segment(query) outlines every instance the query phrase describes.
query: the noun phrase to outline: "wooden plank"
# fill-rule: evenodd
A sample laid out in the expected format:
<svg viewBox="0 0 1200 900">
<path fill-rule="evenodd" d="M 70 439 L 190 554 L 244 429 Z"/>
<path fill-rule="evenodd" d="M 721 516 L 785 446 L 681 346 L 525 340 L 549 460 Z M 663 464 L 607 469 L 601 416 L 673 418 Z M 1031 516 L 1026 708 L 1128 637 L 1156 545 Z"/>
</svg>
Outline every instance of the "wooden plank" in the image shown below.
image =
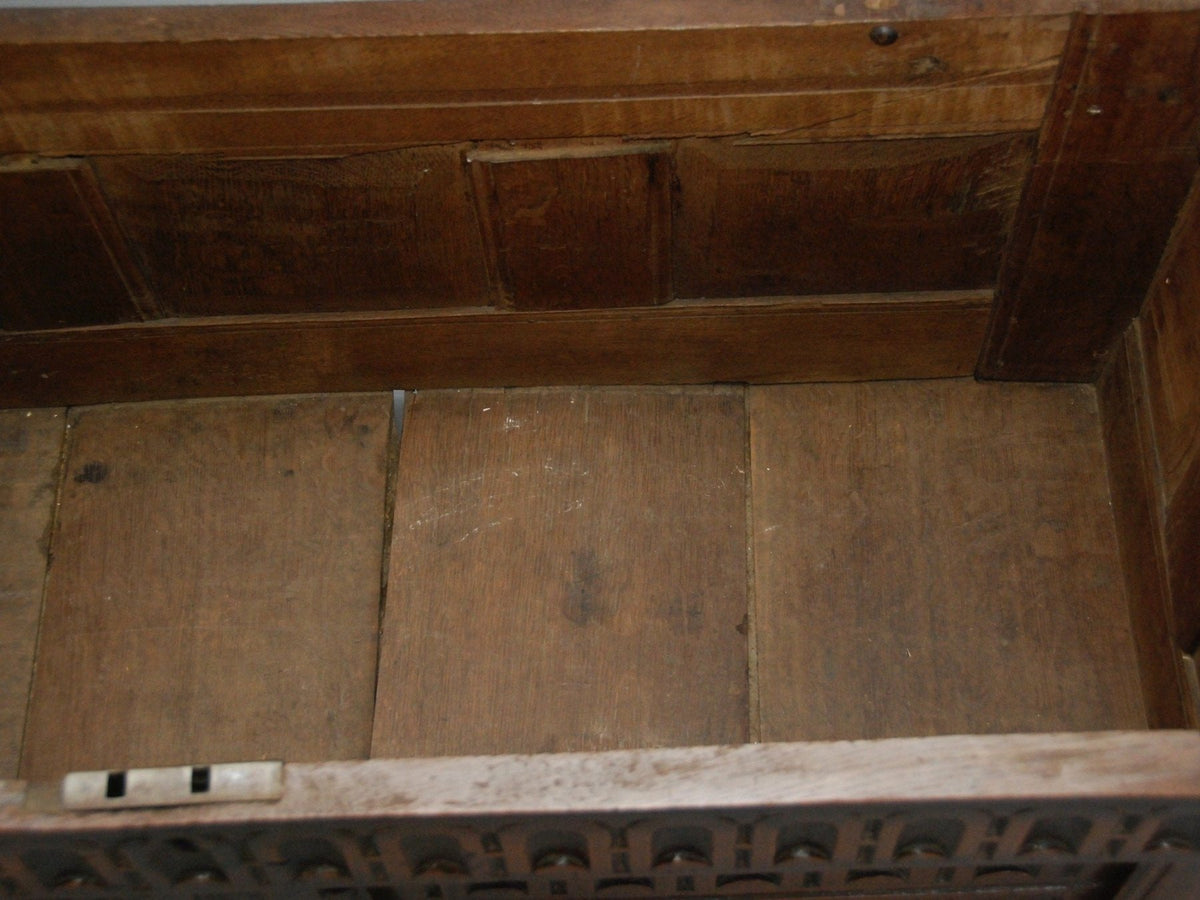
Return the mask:
<svg viewBox="0 0 1200 900">
<path fill-rule="evenodd" d="M 601 896 L 627 884 L 652 897 L 690 894 L 740 896 L 747 885 L 769 884 L 779 896 L 851 896 L 900 898 L 935 894 L 939 897 L 1139 897 L 1156 882 L 1185 889 L 1187 881 L 1146 879 L 1147 870 L 1192 865 L 1197 838 L 1197 735 L 1180 732 L 950 738 L 413 760 L 382 760 L 285 766 L 281 800 L 266 804 L 222 804 L 76 814 L 54 809 L 52 785 L 0 784 L 0 866 L 15 894 L 42 896 L 69 873 L 96 895 L 164 894 L 202 863 L 208 878 L 247 897 L 312 894 L 315 880 L 324 892 L 562 896 Z M 705 863 L 662 865 L 665 852 L 685 847 Z M 886 877 L 903 889 L 884 895 L 875 890 Z M 913 859 L 912 842 L 920 837 L 924 858 Z M 865 856 L 889 870 L 863 869 Z M 545 865 L 550 852 L 571 864 Z M 792 848 L 810 853 L 796 860 Z"/>
<path fill-rule="evenodd" d="M 331 159 L 226 159 L 170 157 L 100 159 L 94 162 L 114 212 L 138 252 L 163 304 L 178 316 L 312 312 L 451 306 L 481 306 L 491 302 L 480 241 L 458 147 L 440 147 Z"/>
<path fill-rule="evenodd" d="M 535 140 L 568 137 L 626 137 L 634 139 L 751 133 L 781 134 L 809 140 L 843 140 L 1029 131 L 1041 124 L 1049 83 L 984 84 L 933 89 L 868 90 L 821 93 L 741 93 L 731 96 L 570 99 L 412 105 L 395 107 L 309 108 L 230 110 L 98 112 L 92 110 L 0 115 L 0 151 L 74 154 L 187 153 L 275 154 L 368 152 L 407 144 L 456 142 L 466 140 Z"/>
<path fill-rule="evenodd" d="M 65 421 L 63 410 L 44 409 L 27 411 L 17 410 L 0 412 L 0 779 L 17 777 L 19 760 L 34 660 Z"/>
<path fill-rule="evenodd" d="M 1159 480 L 1155 497 L 1164 512 L 1177 648 L 1184 651 L 1192 651 L 1200 637 L 1200 509 L 1200 344 L 1200 312 L 1196 309 L 1200 290 L 1200 269 L 1196 249 L 1200 234 L 1200 187 L 1194 186 L 1143 308 L 1139 328 L 1146 373 L 1145 394 L 1154 433 Z"/>
<path fill-rule="evenodd" d="M 976 132 L 1036 128 L 1045 105 L 1068 22 L 1064 16 L 922 20 L 906 24 L 900 40 L 890 47 L 875 46 L 863 24 L 788 25 L 787 18 L 764 24 L 689 27 L 687 17 L 671 27 L 638 27 L 636 16 L 619 26 L 562 30 L 531 20 L 461 33 L 434 26 L 393 35 L 171 40 L 167 38 L 27 41 L 18 25 L 6 42 L 0 18 L 0 46 L 6 59 L 1 150 L 87 153 L 359 147 L 456 140 L 752 132 L 795 129 L 811 136 Z"/>
<path fill-rule="evenodd" d="M 751 388 L 751 436 L 758 673 L 763 740 L 822 739 L 1145 727 L 1146 723 L 1106 479 L 1103 449 L 1092 388 L 1083 386 L 986 386 L 964 381 Z"/>
<path fill-rule="evenodd" d="M 348 8 L 309 3 L 301 10 L 264 5 L 198 10 L 190 7 L 160 6 L 147 9 L 24 8 L 0 9 L 0 30 L 16 44 L 101 42 L 210 41 L 290 39 L 338 36 L 361 37 L 494 33 L 660 30 L 774 27 L 849 22 L 919 22 L 923 20 L 1066 15 L 1080 10 L 1080 0 L 943 0 L 935 8 L 920 0 L 897 0 L 885 7 L 876 0 L 849 0 L 832 8 L 820 0 L 748 0 L 733 6 L 722 0 L 624 0 L 598 5 L 590 0 L 512 0 L 500 6 L 489 0 L 426 0 L 416 7 L 398 6 L 390 0 L 366 0 Z M 1190 8 L 1195 0 L 1101 0 L 1090 5 L 1103 12 L 1154 9 Z"/>
<path fill-rule="evenodd" d="M 82 409 L 71 412 L 70 441 L 21 771 L 25 778 L 50 779 L 70 770 L 262 759 L 313 760 L 366 757 L 370 740 L 390 395 L 283 398 Z"/>
<path fill-rule="evenodd" d="M 407 412 L 398 469 L 389 592 L 383 632 L 372 755 L 377 757 L 570 751 L 744 742 L 748 735 L 747 683 L 744 405 L 740 388 L 484 390 L 417 393 Z"/>
<path fill-rule="evenodd" d="M 0 337 L 0 406 L 43 405 L 176 397 L 437 387 L 572 384 L 761 382 L 962 376 L 974 366 L 990 307 L 990 293 L 971 293 L 784 300 L 768 303 L 682 303 L 653 309 L 543 313 L 420 313 L 204 322 Z"/>
<path fill-rule="evenodd" d="M 671 158 L 666 152 L 612 152 L 601 149 L 598 155 L 497 154 L 474 153 L 472 162 L 485 232 L 490 238 L 489 258 L 494 259 L 505 305 L 518 309 L 568 309 L 654 305 L 670 300 Z"/>
<path fill-rule="evenodd" d="M 979 371 L 983 377 L 1028 380 L 1094 380 L 1103 369 L 1109 351 L 1140 308 L 1198 165 L 1192 136 L 1200 116 L 1200 86 L 1195 77 L 1195 60 L 1200 52 L 1200 10 L 1187 12 L 1112 16 L 1081 16 L 1070 42 L 1031 179 L 1018 213 L 1018 224 L 998 288 L 997 303 Z"/>
<path fill-rule="evenodd" d="M 1181 668 L 1168 576 L 1155 449 L 1138 334 L 1136 326 L 1128 331 L 1096 388 L 1102 419 L 1110 489 L 1142 688 L 1148 723 L 1153 728 L 1192 726 L 1185 673 Z"/>
<path fill-rule="evenodd" d="M 1091 803 L 1108 807 L 1132 801 L 1140 807 L 1194 810 L 1200 802 L 1200 734 L 1183 731 L 1151 732 L 1129 732 L 944 736 L 923 738 L 651 749 L 584 753 L 329 762 L 324 764 L 286 764 L 284 796 L 277 802 L 117 810 L 92 817 L 117 834 L 149 827 L 206 826 L 243 823 L 256 827 L 326 820 L 341 823 L 355 820 L 425 825 L 463 819 L 491 825 L 504 818 L 527 816 L 543 826 L 548 816 L 581 816 L 592 822 L 609 815 L 688 814 L 792 810 L 811 819 L 814 808 L 837 807 L 855 819 L 871 811 L 924 810 L 964 803 L 969 809 L 1028 809 L 1031 803 L 1054 805 L 1065 811 Z M 16 799 L 0 805 L 0 836 L 80 830 L 78 813 L 65 813 L 14 784 Z"/>
<path fill-rule="evenodd" d="M 12 331 L 115 323 L 146 318 L 153 308 L 140 274 L 132 262 L 87 164 L 76 160 L 16 163 L 0 166 L 0 328 Z"/>
<path fill-rule="evenodd" d="M 963 289 L 994 285 L 1002 251 L 1032 155 L 1033 141 L 1027 134 L 974 138 L 793 145 L 757 145 L 688 141 L 680 144 L 677 162 L 679 188 L 674 240 L 674 275 L 680 297 L 720 297 L 873 291 Z"/>
<path fill-rule="evenodd" d="M 1171 246 L 1165 255 L 1141 314 L 1141 334 L 1146 364 L 1148 399 L 1153 417 L 1163 481 L 1163 495 L 1169 500 L 1178 494 L 1190 463 L 1200 450 L 1200 343 L 1200 309 L 1196 300 L 1200 295 L 1200 255 L 1195 251 L 1200 237 L 1200 185 L 1198 181 L 1179 221 Z"/>
</svg>

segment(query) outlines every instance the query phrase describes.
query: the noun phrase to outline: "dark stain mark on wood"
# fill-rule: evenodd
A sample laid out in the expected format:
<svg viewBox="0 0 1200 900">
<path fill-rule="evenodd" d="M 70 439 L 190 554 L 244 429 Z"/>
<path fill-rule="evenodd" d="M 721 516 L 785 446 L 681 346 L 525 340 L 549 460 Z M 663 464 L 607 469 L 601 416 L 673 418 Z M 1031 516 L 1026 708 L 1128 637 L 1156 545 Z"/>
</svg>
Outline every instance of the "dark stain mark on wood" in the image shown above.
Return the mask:
<svg viewBox="0 0 1200 900">
<path fill-rule="evenodd" d="M 582 627 L 608 621 L 616 611 L 616 604 L 602 595 L 603 568 L 595 551 L 591 549 L 572 552 L 572 576 L 566 590 L 562 605 L 563 614 L 573 623 Z"/>
<path fill-rule="evenodd" d="M 74 482 L 79 483 L 98 484 L 103 482 L 107 479 L 109 472 L 108 465 L 102 462 L 94 461 L 84 465 L 74 477 Z"/>
<path fill-rule="evenodd" d="M 667 607 L 667 612 L 673 629 L 676 633 L 685 635 L 698 632 L 703 623 L 704 615 L 704 609 L 703 596 L 698 593 L 693 593 L 686 596 L 676 594 L 671 597 Z"/>
<path fill-rule="evenodd" d="M 20 424 L 0 426 L 0 453 L 16 455 L 23 453 L 28 447 L 28 430 Z"/>
</svg>

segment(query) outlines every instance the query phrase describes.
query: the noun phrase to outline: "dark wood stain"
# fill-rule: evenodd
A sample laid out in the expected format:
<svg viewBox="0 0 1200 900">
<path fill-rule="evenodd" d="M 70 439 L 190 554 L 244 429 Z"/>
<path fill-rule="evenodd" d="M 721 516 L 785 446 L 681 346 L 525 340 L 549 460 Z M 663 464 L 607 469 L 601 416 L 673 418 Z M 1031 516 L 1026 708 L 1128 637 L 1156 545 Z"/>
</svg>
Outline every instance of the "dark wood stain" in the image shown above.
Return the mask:
<svg viewBox="0 0 1200 900">
<path fill-rule="evenodd" d="M 394 532 L 372 756 L 513 753 L 740 742 L 748 739 L 747 639 L 734 629 L 746 612 L 744 412 L 739 388 L 688 388 L 479 390 L 418 392 L 408 405 L 397 474 Z"/>
<path fill-rule="evenodd" d="M 594 550 L 572 552 L 571 579 L 566 587 L 562 604 L 563 614 L 573 623 L 582 627 L 607 621 L 618 611 L 619 604 L 602 582 L 603 574 L 601 564 Z"/>
<path fill-rule="evenodd" d="M 74 481 L 77 483 L 98 484 L 103 482 L 107 479 L 109 471 L 108 465 L 102 462 L 95 461 L 84 464 L 74 476 Z"/>
</svg>

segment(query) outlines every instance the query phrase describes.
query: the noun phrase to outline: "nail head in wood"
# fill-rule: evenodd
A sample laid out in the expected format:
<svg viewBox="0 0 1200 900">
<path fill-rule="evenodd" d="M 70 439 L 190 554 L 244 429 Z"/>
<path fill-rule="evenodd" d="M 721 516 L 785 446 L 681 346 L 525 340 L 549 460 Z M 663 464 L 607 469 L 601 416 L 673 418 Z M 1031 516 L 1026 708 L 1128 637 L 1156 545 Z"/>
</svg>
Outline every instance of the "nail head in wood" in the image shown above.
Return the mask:
<svg viewBox="0 0 1200 900">
<path fill-rule="evenodd" d="M 869 33 L 871 41 L 879 46 L 889 46 L 895 43 L 899 37 L 899 33 L 893 26 L 887 25 L 875 25 Z"/>
</svg>

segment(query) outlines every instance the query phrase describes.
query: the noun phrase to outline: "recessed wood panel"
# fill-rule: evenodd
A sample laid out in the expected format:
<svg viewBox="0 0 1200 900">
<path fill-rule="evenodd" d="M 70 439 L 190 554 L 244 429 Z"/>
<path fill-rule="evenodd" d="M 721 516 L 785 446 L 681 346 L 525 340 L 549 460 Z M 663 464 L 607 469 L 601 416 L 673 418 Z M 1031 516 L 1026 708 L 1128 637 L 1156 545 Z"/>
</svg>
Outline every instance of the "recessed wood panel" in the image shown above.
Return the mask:
<svg viewBox="0 0 1200 900">
<path fill-rule="evenodd" d="M 107 324 L 141 319 L 150 308 L 140 274 L 133 266 L 86 163 L 75 161 L 48 161 L 0 167 L 0 329 L 12 331 Z"/>
<path fill-rule="evenodd" d="M 39 618 L 49 551 L 49 543 L 65 421 L 63 410 L 0 411 L 0 779 L 16 778 L 33 668 Z"/>
<path fill-rule="evenodd" d="M 73 770 L 264 759 L 309 760 L 366 757 L 369 747 L 379 592 L 390 394 L 85 408 L 72 412 L 70 438 L 22 766 L 22 777 L 45 780 Z"/>
<path fill-rule="evenodd" d="M 101 159 L 95 163 L 116 215 L 137 250 L 165 306 L 179 316 L 303 312 L 485 305 L 490 302 L 480 241 L 458 148 L 447 147 L 328 159 L 221 159 L 170 157 Z"/>
<path fill-rule="evenodd" d="M 985 386 L 963 381 L 752 387 L 750 403 L 758 676 L 763 741 L 1129 728 L 1146 725 L 1105 472 L 1105 461 L 1094 395 L 1090 387 Z"/>
<path fill-rule="evenodd" d="M 599 155 L 525 158 L 521 155 L 478 155 L 474 161 L 477 187 L 505 304 L 517 309 L 564 309 L 652 305 L 669 300 L 670 158 L 666 153 L 652 151 Z"/>
<path fill-rule="evenodd" d="M 975 288 L 994 284 L 1010 224 L 1032 154 L 1032 138 L 1026 134 L 984 138 L 804 145 L 747 145 L 692 141 L 681 144 L 678 156 L 678 206 L 674 238 L 674 276 L 678 297 L 710 297 Z"/>
<path fill-rule="evenodd" d="M 1037 161 L 1018 213 L 1018 224 L 998 287 L 997 304 L 979 371 L 984 378 L 1094 381 L 1125 328 L 1138 313 L 1197 168 L 1194 133 L 1200 118 L 1200 89 L 1195 76 L 1195 61 L 1200 50 L 1200 11 L 1174 13 L 1101 16 L 1080 15 L 1074 29 L 1039 148 Z"/>
<path fill-rule="evenodd" d="M 748 738 L 744 430 L 743 392 L 734 388 L 495 390 L 417 393 L 406 415 L 398 469 L 392 551 L 372 751 L 376 757 L 565 751 L 745 742 Z"/>
<path fill-rule="evenodd" d="M 965 375 L 974 367 L 991 305 L 990 291 L 939 295 L 884 295 L 735 304 L 680 303 L 652 309 L 509 313 L 414 313 L 165 325 L 44 335 L 0 336 L 0 368 L 9 374 L 0 383 L 0 405 L 38 405 L 177 397 L 422 387 L 670 383 L 818 381 Z"/>
<path fill-rule="evenodd" d="M 328 22 L 312 11 L 260 35 L 238 24 L 246 15 L 222 10 L 206 26 L 174 28 L 159 17 L 126 26 L 117 39 L 105 39 L 102 15 L 91 39 L 75 31 L 71 38 L 29 40 L 20 22 L 0 32 L 6 63 L 6 109 L 0 128 L 7 149 L 71 152 L 192 152 L 239 148 L 368 147 L 409 142 L 631 135 L 652 136 L 798 130 L 814 136 L 982 132 L 1038 127 L 1068 25 L 1066 16 L 998 16 L 907 21 L 893 46 L 876 46 L 865 22 L 811 24 L 813 11 L 793 4 L 767 15 L 760 6 L 732 13 L 703 4 L 664 15 L 640 6 L 624 15 L 543 5 L 466 12 L 460 4 L 435 4 L 408 23 L 402 10 L 375 27 L 370 17 Z M 897 21 L 921 16 L 897 9 Z"/>
</svg>

